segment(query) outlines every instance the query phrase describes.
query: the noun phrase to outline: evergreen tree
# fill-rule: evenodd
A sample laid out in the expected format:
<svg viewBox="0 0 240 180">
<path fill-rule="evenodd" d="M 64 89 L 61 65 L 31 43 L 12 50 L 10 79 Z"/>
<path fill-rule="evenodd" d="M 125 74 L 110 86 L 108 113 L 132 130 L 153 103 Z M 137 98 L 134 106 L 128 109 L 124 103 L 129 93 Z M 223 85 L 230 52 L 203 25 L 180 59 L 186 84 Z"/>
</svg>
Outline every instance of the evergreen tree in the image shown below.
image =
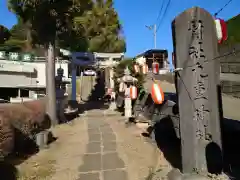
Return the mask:
<svg viewBox="0 0 240 180">
<path fill-rule="evenodd" d="M 75 18 L 75 21 L 78 27 L 79 26 L 84 27 L 85 32 L 85 36 L 88 40 L 88 51 L 93 52 L 108 52 L 112 53 L 117 52 L 124 52 L 126 51 L 126 47 L 125 40 L 121 35 L 122 26 L 121 26 L 118 15 L 116 11 L 113 6 L 113 1 L 111 0 L 105 0 L 107 1 L 100 0 L 96 0 L 93 5 L 92 9 L 90 11 L 86 11 L 83 15 Z"/>
</svg>

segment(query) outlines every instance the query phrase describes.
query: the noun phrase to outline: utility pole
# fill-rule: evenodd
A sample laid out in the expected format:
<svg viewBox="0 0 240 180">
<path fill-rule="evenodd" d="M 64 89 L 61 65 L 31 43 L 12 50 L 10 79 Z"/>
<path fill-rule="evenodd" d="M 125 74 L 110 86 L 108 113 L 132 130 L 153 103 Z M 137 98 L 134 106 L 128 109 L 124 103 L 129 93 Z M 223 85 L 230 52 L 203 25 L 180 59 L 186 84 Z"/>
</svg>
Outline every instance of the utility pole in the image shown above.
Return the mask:
<svg viewBox="0 0 240 180">
<path fill-rule="evenodd" d="M 153 30 L 154 40 L 154 47 L 156 50 L 157 46 L 157 40 L 156 39 L 157 35 L 156 37 L 157 32 L 157 28 L 156 24 L 149 26 L 145 25 L 147 26 L 144 26 L 150 30 Z"/>
<path fill-rule="evenodd" d="M 157 28 L 155 23 L 154 26 L 154 47 L 156 50 L 157 46 L 157 41 L 156 43 L 157 40 L 156 39 L 157 35 L 156 37 L 157 32 Z"/>
</svg>

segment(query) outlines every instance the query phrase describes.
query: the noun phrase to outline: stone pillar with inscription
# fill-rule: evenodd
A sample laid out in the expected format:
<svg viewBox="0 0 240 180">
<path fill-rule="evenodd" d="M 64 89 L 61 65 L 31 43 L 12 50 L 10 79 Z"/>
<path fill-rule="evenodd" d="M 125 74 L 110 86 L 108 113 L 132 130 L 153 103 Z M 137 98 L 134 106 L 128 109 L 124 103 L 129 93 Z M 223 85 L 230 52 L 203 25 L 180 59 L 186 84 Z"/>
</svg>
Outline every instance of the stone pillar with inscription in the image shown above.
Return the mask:
<svg viewBox="0 0 240 180">
<path fill-rule="evenodd" d="M 175 19 L 172 23 L 173 41 L 176 66 L 181 71 L 177 71 L 177 88 L 179 104 L 180 126 L 181 143 L 182 165 L 182 172 L 186 174 L 200 174 L 205 175 L 209 172 L 215 174 L 222 173 L 222 151 L 221 132 L 220 121 L 221 123 L 220 109 L 222 105 L 218 98 L 220 81 L 220 66 L 218 61 L 214 59 L 218 56 L 218 44 L 215 25 L 213 17 L 206 11 L 198 7 L 194 7 L 185 11 L 175 18 Z"/>
</svg>

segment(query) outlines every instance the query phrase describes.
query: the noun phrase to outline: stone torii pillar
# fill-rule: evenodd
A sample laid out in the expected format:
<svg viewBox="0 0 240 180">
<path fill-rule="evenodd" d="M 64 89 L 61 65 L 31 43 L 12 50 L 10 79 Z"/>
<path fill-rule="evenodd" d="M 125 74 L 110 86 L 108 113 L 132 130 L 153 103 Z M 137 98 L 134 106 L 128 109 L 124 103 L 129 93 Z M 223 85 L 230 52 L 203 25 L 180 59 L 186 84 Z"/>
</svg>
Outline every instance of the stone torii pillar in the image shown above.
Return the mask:
<svg viewBox="0 0 240 180">
<path fill-rule="evenodd" d="M 111 101 L 110 108 L 111 110 L 115 110 L 117 108 L 116 103 L 116 98 L 115 87 L 114 78 L 113 80 L 114 76 L 114 69 L 113 67 L 118 63 L 112 60 L 114 59 L 110 58 L 111 64 L 112 64 L 109 69 L 110 86 L 111 90 L 112 88 Z"/>
</svg>

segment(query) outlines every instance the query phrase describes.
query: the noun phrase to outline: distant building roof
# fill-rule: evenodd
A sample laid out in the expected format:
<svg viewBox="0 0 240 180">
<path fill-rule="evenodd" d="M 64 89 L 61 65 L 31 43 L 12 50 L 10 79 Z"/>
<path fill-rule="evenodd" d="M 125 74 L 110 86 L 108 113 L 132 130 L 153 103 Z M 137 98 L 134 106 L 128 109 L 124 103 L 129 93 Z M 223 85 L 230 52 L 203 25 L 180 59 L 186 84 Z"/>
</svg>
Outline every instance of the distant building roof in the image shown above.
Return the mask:
<svg viewBox="0 0 240 180">
<path fill-rule="evenodd" d="M 164 53 L 166 58 L 168 57 L 168 51 L 167 50 L 155 49 L 151 49 L 146 51 L 145 52 L 140 54 L 136 56 L 136 58 L 139 57 L 143 56 L 146 57 L 152 56 L 153 53 L 159 54 L 157 53 L 161 54 Z"/>
</svg>

